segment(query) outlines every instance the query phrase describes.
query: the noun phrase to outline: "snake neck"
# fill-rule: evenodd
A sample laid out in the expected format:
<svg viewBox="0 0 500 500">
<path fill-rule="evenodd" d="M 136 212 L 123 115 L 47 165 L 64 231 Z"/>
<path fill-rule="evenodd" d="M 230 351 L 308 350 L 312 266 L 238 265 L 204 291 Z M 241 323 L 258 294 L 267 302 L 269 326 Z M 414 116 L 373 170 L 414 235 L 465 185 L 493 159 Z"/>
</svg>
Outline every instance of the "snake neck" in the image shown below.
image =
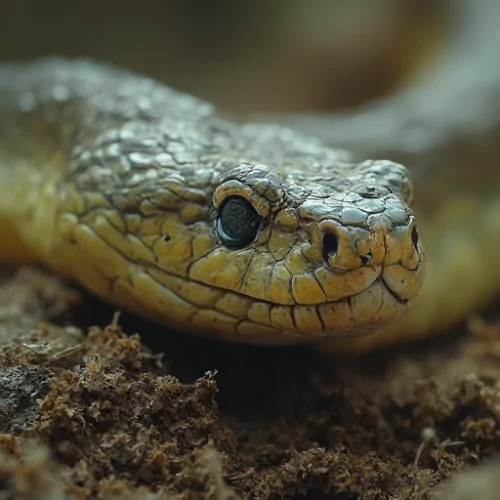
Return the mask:
<svg viewBox="0 0 500 500">
<path fill-rule="evenodd" d="M 50 255 L 55 232 L 55 226 L 58 198 L 57 188 L 59 183 L 55 182 L 52 174 L 47 177 L 47 173 L 28 165 L 17 164 L 12 158 L 6 158 L 5 153 L 0 156 L 0 233 L 2 237 L 2 243 L 0 247 L 0 260 L 10 262 L 28 262 L 44 260 L 44 256 Z"/>
</svg>

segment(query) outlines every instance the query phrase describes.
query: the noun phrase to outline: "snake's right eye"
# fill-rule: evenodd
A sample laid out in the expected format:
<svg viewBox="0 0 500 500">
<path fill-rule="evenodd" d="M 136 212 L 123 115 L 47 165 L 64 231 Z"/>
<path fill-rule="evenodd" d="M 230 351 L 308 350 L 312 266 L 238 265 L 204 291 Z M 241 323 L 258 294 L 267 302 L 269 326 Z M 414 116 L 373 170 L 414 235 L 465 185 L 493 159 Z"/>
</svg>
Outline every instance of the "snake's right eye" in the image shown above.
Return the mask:
<svg viewBox="0 0 500 500">
<path fill-rule="evenodd" d="M 225 245 L 230 248 L 241 248 L 247 246 L 255 240 L 260 226 L 261 220 L 260 216 L 250 202 L 241 196 L 232 196 L 223 202 L 219 210 L 217 222 L 217 231 L 219 236 Z"/>
</svg>

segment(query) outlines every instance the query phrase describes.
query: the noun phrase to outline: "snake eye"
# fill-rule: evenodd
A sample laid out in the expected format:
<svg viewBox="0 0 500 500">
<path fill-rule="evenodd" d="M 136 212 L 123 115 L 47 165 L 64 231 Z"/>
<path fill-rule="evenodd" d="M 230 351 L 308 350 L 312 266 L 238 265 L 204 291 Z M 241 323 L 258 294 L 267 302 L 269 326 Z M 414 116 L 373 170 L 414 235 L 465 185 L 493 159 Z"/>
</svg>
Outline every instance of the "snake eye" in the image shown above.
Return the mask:
<svg viewBox="0 0 500 500">
<path fill-rule="evenodd" d="M 244 198 L 239 196 L 231 196 L 222 205 L 219 211 L 217 222 L 217 231 L 219 236 L 227 247 L 232 248 L 241 248 L 246 246 L 253 242 L 257 234 L 261 222 L 261 218 L 250 202 Z"/>
</svg>

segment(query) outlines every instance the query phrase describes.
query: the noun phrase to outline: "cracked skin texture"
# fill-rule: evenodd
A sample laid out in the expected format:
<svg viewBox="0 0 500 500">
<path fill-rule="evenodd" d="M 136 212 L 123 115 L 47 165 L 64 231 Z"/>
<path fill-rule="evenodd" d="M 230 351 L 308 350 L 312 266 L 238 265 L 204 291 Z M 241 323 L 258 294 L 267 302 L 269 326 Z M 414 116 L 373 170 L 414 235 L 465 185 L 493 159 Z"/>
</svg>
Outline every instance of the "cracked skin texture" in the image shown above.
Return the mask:
<svg viewBox="0 0 500 500">
<path fill-rule="evenodd" d="M 238 125 L 214 113 L 213 106 L 131 73 L 83 61 L 44 60 L 22 66 L 3 66 L 0 71 L 0 210 L 5 237 L 2 257 L 38 260 L 80 282 L 96 294 L 122 307 L 189 332 L 211 333 L 237 342 L 282 343 L 332 336 L 326 348 L 355 350 L 436 333 L 465 318 L 497 293 L 500 281 L 497 251 L 500 241 L 500 169 L 494 167 L 498 150 L 499 87 L 498 46 L 476 35 L 466 72 L 462 61 L 461 36 L 478 26 L 470 20 L 451 37 L 446 65 L 431 69 L 415 87 L 350 116 L 285 119 L 296 131 L 262 123 Z M 217 212 L 228 196 L 237 195 L 251 202 L 263 221 L 254 243 L 241 250 L 227 249 L 216 233 Z M 481 11 L 486 21 L 495 19 L 490 9 L 499 9 L 492 0 L 483 0 L 460 9 L 466 21 Z M 324 252 L 326 234 L 334 234 L 337 244 L 334 252 Z M 410 167 L 414 188 L 404 167 L 391 161 L 365 158 L 391 158 Z M 416 222 L 426 248 L 427 260 L 415 232 Z M 330 148 L 312 137 L 354 152 Z M 480 33 L 493 36 L 482 24 Z M 373 333 L 356 339 L 355 333 Z M 426 280 L 419 294 L 426 266 Z"/>
</svg>

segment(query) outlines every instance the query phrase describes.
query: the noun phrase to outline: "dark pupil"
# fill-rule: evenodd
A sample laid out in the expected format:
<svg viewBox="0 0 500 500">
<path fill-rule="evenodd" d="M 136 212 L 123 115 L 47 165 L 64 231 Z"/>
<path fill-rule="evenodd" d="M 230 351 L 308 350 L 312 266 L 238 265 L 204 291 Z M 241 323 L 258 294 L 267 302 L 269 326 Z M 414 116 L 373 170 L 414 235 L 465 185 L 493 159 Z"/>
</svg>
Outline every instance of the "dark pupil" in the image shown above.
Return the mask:
<svg viewBox="0 0 500 500">
<path fill-rule="evenodd" d="M 239 196 L 235 196 L 227 199 L 222 206 L 219 212 L 219 216 L 217 222 L 217 230 L 220 237 L 226 246 L 236 248 L 245 246 L 253 242 L 257 234 L 261 220 L 259 215 L 249 201 Z"/>
</svg>

